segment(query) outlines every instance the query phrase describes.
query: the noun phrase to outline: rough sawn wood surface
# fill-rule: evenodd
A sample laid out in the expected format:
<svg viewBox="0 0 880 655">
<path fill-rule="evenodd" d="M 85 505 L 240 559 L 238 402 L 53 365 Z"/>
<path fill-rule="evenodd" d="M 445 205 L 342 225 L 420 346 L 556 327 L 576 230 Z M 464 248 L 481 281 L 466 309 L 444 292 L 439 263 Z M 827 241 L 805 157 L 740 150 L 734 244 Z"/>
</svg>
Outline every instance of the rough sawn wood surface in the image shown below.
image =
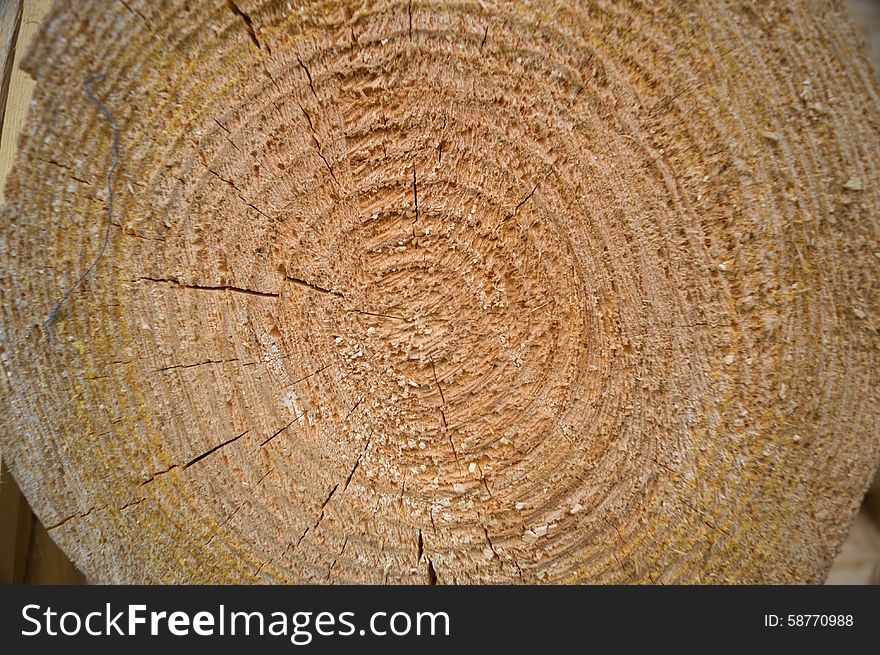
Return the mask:
<svg viewBox="0 0 880 655">
<path fill-rule="evenodd" d="M 879 94 L 840 4 L 719 2 L 132 2 L 58 4 L 24 64 L 38 84 L 2 209 L 0 439 L 4 458 L 50 533 L 93 582 L 794 582 L 823 580 L 880 457 Z M 90 87 L 120 128 L 121 156 L 113 181 L 114 209 L 106 253 L 53 317 L 53 308 L 102 249 L 113 132 L 82 84 L 93 74 L 106 75 Z"/>
</svg>

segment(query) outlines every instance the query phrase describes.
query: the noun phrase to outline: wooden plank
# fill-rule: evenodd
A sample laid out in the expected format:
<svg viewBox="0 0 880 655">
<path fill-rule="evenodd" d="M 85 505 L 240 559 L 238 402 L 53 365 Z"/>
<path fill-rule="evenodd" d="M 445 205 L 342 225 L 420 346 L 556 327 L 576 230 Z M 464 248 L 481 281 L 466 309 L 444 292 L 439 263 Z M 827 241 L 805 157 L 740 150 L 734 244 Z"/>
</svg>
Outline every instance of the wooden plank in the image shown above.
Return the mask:
<svg viewBox="0 0 880 655">
<path fill-rule="evenodd" d="M 24 516 L 31 516 L 31 511 L 23 502 L 23 497 L 7 469 L 0 453 L 0 524 L 3 528 L 0 532 L 0 584 L 10 584 L 22 581 L 25 558 L 23 551 L 27 545 L 24 536 L 30 533 L 30 526 L 20 529 L 20 519 Z M 2 78 L 0 85 L 0 136 L 2 131 L 9 85 L 15 53 L 15 42 L 18 35 L 22 9 L 21 0 L 11 0 L 0 6 L 0 74 Z"/>
<path fill-rule="evenodd" d="M 19 2 L 10 2 L 9 6 L 20 4 L 20 21 L 13 50 L 4 47 L 4 66 L 7 58 L 12 61 L 0 136 L 0 204 L 4 198 L 6 178 L 12 167 L 17 145 L 18 136 L 23 126 L 34 87 L 35 81 L 20 68 L 21 61 L 27 52 L 27 48 L 52 6 L 52 0 L 19 0 Z M 3 19 L 5 22 L 7 10 L 3 10 Z"/>
<path fill-rule="evenodd" d="M 0 584 L 85 584 L 85 578 L 52 540 L 44 527 L 36 518 L 4 463 L 0 462 L 0 545 Z"/>
<path fill-rule="evenodd" d="M 3 78 L 0 82 L 0 134 L 2 134 L 2 129 L 9 83 L 11 74 L 15 51 L 15 44 L 18 34 L 21 18 L 22 5 L 20 0 L 10 0 L 0 7 L 0 74 Z"/>
<path fill-rule="evenodd" d="M 880 584 L 880 530 L 875 522 L 870 518 L 867 510 L 863 508 L 858 515 L 850 531 L 849 537 L 835 561 L 829 573 L 826 584 L 867 584 L 876 585 Z"/>
<path fill-rule="evenodd" d="M 85 577 L 75 567 L 54 542 L 41 522 L 34 518 L 28 547 L 26 567 L 23 580 L 23 584 L 85 584 Z"/>
<path fill-rule="evenodd" d="M 33 515 L 31 510 L 8 470 L 4 462 L 0 461 L 0 523 L 3 527 L 0 531 L 0 584 L 23 584 L 27 566 L 28 553 L 32 529 Z"/>
</svg>

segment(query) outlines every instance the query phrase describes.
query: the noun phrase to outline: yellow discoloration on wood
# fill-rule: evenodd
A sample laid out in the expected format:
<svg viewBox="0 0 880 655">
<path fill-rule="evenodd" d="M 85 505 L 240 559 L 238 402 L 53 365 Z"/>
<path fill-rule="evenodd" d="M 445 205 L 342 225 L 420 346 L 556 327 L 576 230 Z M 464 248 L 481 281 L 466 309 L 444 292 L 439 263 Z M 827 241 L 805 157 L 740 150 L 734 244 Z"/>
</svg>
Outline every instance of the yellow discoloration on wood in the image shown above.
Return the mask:
<svg viewBox="0 0 880 655">
<path fill-rule="evenodd" d="M 878 457 L 878 296 L 872 285 L 880 189 L 846 187 L 847 179 L 878 180 L 877 91 L 864 74 L 834 4 L 803 15 L 734 4 L 658 3 L 651 12 L 583 3 L 412 3 L 412 15 L 400 3 L 241 2 L 247 21 L 223 3 L 183 7 L 134 2 L 78 17 L 62 5 L 25 63 L 36 79 L 35 111 L 9 182 L 2 219 L 12 258 L 5 268 L 0 418 L 4 452 L 52 534 L 96 582 L 480 582 L 790 582 L 822 579 Z M 106 255 L 52 323 L 53 342 L 37 327 L 98 249 L 112 134 L 84 93 L 81 77 L 104 71 L 94 90 L 122 129 L 122 157 L 114 185 L 114 223 Z"/>
</svg>

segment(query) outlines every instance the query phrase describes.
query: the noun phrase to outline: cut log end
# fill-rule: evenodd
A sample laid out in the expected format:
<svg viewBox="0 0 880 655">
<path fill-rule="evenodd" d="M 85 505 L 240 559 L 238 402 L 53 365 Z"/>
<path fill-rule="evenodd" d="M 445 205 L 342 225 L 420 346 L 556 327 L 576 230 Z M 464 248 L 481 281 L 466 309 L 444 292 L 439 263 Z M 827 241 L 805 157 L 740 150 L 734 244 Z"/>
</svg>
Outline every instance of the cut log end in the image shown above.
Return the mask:
<svg viewBox="0 0 880 655">
<path fill-rule="evenodd" d="M 378 3 L 242 2 L 119 3 L 96 13 L 58 5 L 25 63 L 38 85 L 2 210 L 0 436 L 4 458 L 52 536 L 94 582 L 646 583 L 819 581 L 825 576 L 880 456 L 878 321 L 880 106 L 876 88 L 835 4 L 813 12 L 679 2 L 638 9 L 587 3 Z"/>
</svg>

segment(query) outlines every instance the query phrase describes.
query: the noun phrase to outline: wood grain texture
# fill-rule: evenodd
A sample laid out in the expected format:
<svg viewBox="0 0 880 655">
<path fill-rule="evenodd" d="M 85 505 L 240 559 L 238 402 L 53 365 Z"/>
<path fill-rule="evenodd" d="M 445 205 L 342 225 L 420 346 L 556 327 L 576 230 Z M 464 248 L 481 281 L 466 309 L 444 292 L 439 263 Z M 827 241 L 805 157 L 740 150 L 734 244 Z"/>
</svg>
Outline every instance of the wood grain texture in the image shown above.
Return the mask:
<svg viewBox="0 0 880 655">
<path fill-rule="evenodd" d="M 3 455 L 50 532 L 93 582 L 780 582 L 821 580 L 841 543 L 880 456 L 878 409 L 878 120 L 878 91 L 838 3 L 810 2 L 799 11 L 735 3 L 513 3 L 128 2 L 97 13 L 75 3 L 56 7 L 24 65 L 39 82 L 3 210 L 1 421 Z M 112 136 L 108 122 L 84 92 L 83 81 L 96 72 L 107 76 L 93 87 L 121 129 L 122 149 L 109 251 L 48 326 L 44 320 L 100 249 Z"/>
</svg>

